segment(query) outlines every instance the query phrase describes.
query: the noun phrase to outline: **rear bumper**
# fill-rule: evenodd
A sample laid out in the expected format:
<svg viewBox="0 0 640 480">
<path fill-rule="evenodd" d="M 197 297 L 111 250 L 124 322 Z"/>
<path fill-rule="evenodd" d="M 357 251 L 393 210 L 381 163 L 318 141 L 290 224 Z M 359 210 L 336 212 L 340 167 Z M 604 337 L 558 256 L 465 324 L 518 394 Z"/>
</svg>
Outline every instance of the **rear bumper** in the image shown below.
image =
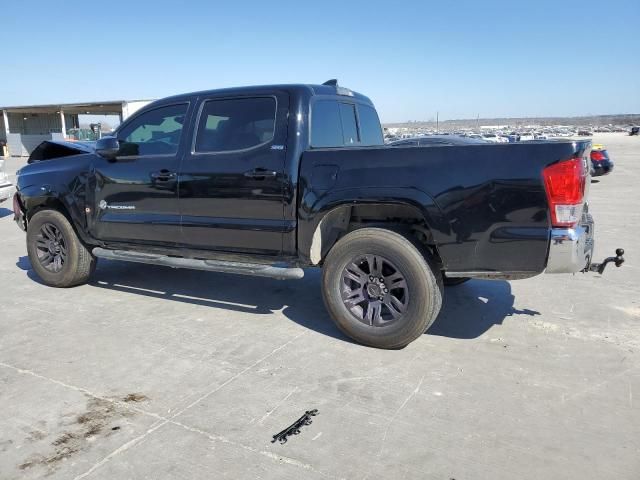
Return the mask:
<svg viewBox="0 0 640 480">
<path fill-rule="evenodd" d="M 13 193 L 15 192 L 15 188 L 12 184 L 8 183 L 6 184 L 0 185 L 0 202 L 3 202 L 8 199 L 12 197 Z"/>
<path fill-rule="evenodd" d="M 588 269 L 592 259 L 594 244 L 594 221 L 590 214 L 584 213 L 581 224 L 573 228 L 552 228 L 547 266 L 545 273 L 576 273 Z"/>
</svg>

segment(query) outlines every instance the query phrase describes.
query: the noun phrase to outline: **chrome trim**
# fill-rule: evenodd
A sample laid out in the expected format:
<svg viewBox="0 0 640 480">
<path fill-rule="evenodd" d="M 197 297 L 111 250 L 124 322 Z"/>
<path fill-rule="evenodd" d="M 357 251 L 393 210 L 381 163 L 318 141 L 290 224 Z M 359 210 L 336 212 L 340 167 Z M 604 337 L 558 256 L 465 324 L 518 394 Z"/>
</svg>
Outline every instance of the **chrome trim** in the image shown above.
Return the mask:
<svg viewBox="0 0 640 480">
<path fill-rule="evenodd" d="M 232 261 L 195 259 L 179 257 L 171 257 L 159 254 L 122 250 L 113 250 L 96 247 L 92 251 L 93 255 L 99 258 L 165 266 L 176 268 L 180 268 L 219 272 L 254 276 L 267 277 L 283 280 L 288 279 L 300 279 L 304 277 L 304 270 L 298 267 L 258 264 Z"/>
<path fill-rule="evenodd" d="M 447 278 L 466 278 L 505 280 L 526 279 L 540 274 L 542 272 L 520 271 L 460 271 L 453 272 L 451 271 L 446 271 L 445 273 Z"/>
<path fill-rule="evenodd" d="M 549 252 L 547 266 L 545 273 L 576 273 L 587 269 L 590 265 L 593 253 L 594 243 L 594 221 L 590 214 L 584 213 L 581 224 L 573 228 L 553 228 L 551 231 Z"/>
</svg>

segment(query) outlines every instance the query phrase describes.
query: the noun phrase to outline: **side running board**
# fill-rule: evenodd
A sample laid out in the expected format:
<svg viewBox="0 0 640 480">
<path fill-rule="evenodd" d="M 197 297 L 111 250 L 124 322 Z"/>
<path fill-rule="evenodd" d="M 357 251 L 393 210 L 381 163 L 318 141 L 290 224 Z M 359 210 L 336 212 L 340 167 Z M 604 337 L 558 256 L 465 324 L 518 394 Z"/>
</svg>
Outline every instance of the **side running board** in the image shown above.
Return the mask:
<svg viewBox="0 0 640 480">
<path fill-rule="evenodd" d="M 282 280 L 289 279 L 302 279 L 305 272 L 300 268 L 257 264 L 225 261 L 192 259 L 179 257 L 173 257 L 156 254 L 122 250 L 110 250 L 97 247 L 92 250 L 93 255 L 99 258 L 165 266 L 175 268 L 180 268 L 200 270 L 256 276 L 268 277 Z"/>
</svg>

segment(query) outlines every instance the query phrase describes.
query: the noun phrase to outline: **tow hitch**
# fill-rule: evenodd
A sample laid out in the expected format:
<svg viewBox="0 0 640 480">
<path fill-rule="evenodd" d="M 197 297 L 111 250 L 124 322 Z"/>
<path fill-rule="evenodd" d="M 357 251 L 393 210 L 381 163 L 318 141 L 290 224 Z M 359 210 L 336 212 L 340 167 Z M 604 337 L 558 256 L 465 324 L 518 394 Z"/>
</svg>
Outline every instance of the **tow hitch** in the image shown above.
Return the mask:
<svg viewBox="0 0 640 480">
<path fill-rule="evenodd" d="M 607 258 L 601 263 L 591 263 L 588 268 L 585 269 L 584 272 L 590 271 L 591 272 L 597 272 L 602 275 L 604 271 L 608 264 L 614 262 L 616 267 L 620 267 L 624 262 L 625 260 L 623 256 L 624 254 L 624 249 L 619 248 L 615 250 L 616 256 Z"/>
</svg>

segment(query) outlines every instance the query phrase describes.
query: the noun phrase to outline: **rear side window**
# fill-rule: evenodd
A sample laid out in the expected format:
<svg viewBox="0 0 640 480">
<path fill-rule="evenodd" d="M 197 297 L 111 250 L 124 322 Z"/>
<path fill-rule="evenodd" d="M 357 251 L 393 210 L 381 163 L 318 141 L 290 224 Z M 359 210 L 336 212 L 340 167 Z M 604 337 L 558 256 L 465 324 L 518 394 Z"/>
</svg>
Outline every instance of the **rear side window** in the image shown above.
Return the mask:
<svg viewBox="0 0 640 480">
<path fill-rule="evenodd" d="M 334 100 L 319 100 L 312 105 L 311 131 L 311 146 L 316 148 L 331 147 L 383 145 L 384 141 L 381 126 L 375 109 L 365 105 L 346 103 Z"/>
<path fill-rule="evenodd" d="M 311 144 L 315 147 L 334 147 L 343 146 L 342 122 L 340 116 L 339 104 L 335 101 L 318 101 L 313 104 L 312 110 L 311 129 Z"/>
<path fill-rule="evenodd" d="M 342 125 L 343 141 L 345 145 L 353 145 L 360 142 L 356 120 L 355 105 L 350 104 L 340 103 L 339 105 Z"/>
<path fill-rule="evenodd" d="M 361 144 L 365 146 L 376 145 L 384 145 L 384 140 L 380 122 L 376 110 L 370 106 L 362 105 L 358 105 L 359 121 L 361 141 Z"/>
<path fill-rule="evenodd" d="M 245 98 L 214 100 L 210 100 L 205 103 L 200 116 L 195 145 L 195 152 L 205 153 L 222 152 L 248 149 L 271 141 L 274 136 L 276 109 L 276 100 L 271 97 L 262 97 L 258 98 Z"/>
</svg>

